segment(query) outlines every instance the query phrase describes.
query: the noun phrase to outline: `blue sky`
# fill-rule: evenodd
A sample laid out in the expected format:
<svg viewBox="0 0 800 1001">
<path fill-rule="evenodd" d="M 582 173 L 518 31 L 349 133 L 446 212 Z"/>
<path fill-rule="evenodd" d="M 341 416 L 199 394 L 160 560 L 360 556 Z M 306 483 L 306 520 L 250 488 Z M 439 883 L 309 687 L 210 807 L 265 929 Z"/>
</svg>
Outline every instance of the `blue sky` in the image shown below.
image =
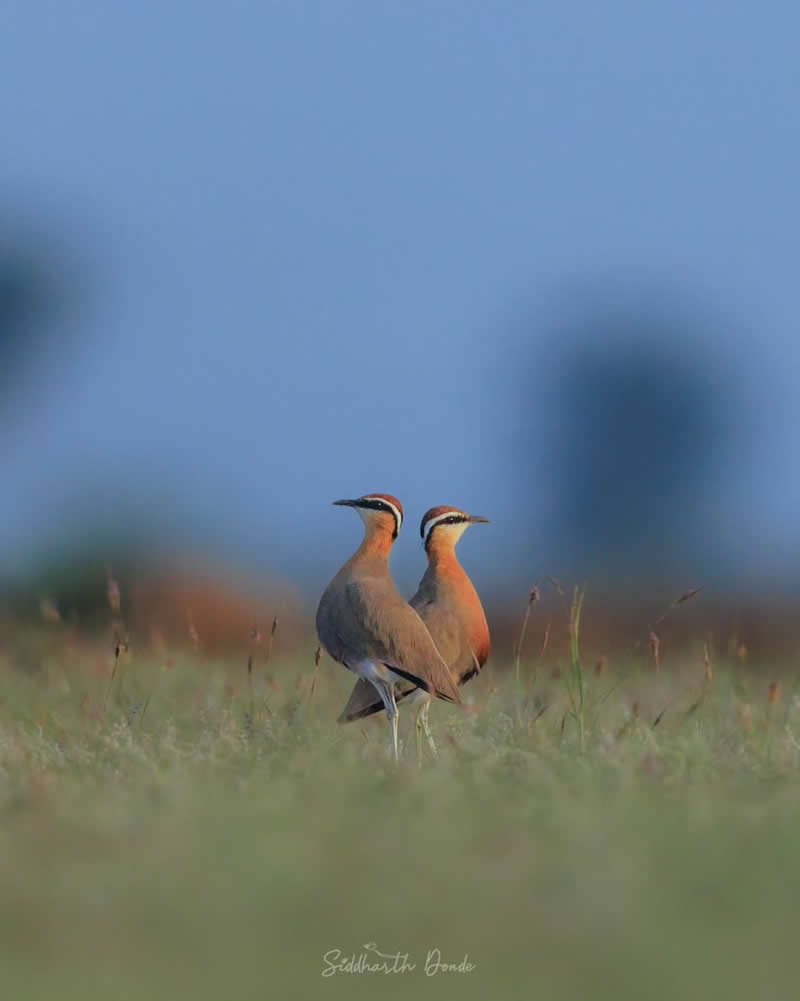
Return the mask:
<svg viewBox="0 0 800 1001">
<path fill-rule="evenodd" d="M 32 230 L 69 249 L 84 274 L 85 298 L 11 402 L 12 422 L 0 427 L 5 489 L 0 497 L 0 563 L 18 566 L 80 526 L 114 525 L 123 514 L 139 518 L 164 538 L 269 564 L 315 590 L 358 537 L 356 519 L 328 506 L 333 499 L 375 489 L 396 493 L 408 507 L 407 535 L 430 504 L 454 503 L 492 518 L 492 527 L 464 541 L 465 560 L 495 586 L 515 587 L 559 567 L 559 542 L 547 520 L 549 484 L 536 475 L 553 419 L 544 404 L 559 356 L 553 341 L 563 303 L 589 284 L 624 298 L 639 289 L 660 288 L 717 316 L 702 362 L 744 413 L 736 460 L 711 481 L 687 518 L 712 530 L 720 561 L 768 573 L 800 550 L 800 483 L 794 459 L 798 421 L 800 109 L 796 45 L 800 16 L 793 4 L 282 3 L 140 2 L 134 5 L 50 3 L 4 5 L 0 18 L 2 161 L 0 165 L 0 220 L 10 236 Z M 413 584 L 422 557 L 415 540 L 404 537 L 395 562 L 400 583 Z M 524 422 L 541 429 L 540 445 L 521 458 L 513 445 Z M 520 460 L 531 464 L 529 481 L 519 480 Z"/>
</svg>

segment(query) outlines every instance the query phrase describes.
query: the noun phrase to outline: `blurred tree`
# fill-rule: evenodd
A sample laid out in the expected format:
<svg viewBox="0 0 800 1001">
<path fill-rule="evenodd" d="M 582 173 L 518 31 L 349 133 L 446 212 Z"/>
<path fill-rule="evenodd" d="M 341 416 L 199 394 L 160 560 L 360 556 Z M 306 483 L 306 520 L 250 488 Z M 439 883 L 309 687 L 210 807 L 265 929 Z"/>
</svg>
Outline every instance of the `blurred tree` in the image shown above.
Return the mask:
<svg viewBox="0 0 800 1001">
<path fill-rule="evenodd" d="M 10 390 L 42 345 L 52 318 L 66 306 L 66 297 L 57 262 L 42 246 L 18 242 L 14 244 L 0 245 L 0 399 L 7 399 Z"/>
<path fill-rule="evenodd" d="M 623 300 L 585 303 L 552 331 L 556 358 L 549 400 L 552 433 L 543 448 L 552 498 L 551 524 L 554 537 L 563 548 L 557 558 L 577 573 L 610 572 L 620 579 L 651 578 L 696 561 L 694 546 L 709 537 L 697 504 L 712 485 L 733 441 L 731 414 L 734 390 L 706 358 L 717 331 L 696 312 L 687 312 L 656 297 L 631 304 Z M 539 340 L 536 367 L 541 371 L 541 344 Z"/>
</svg>

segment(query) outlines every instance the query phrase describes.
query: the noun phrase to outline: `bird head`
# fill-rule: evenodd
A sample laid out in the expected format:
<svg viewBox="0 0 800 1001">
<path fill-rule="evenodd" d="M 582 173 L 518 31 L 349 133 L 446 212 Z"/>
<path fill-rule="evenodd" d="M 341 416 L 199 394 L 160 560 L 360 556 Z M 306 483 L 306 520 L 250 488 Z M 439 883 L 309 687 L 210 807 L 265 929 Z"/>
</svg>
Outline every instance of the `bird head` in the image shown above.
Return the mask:
<svg viewBox="0 0 800 1001">
<path fill-rule="evenodd" d="M 454 548 L 464 532 L 471 524 L 480 523 L 488 523 L 488 519 L 481 516 L 468 514 L 460 509 L 445 505 L 441 505 L 428 510 L 423 517 L 420 526 L 420 534 L 424 541 L 425 550 L 428 551 L 435 532 L 436 541 L 451 544 Z"/>
<path fill-rule="evenodd" d="M 392 533 L 392 538 L 396 539 L 403 521 L 403 507 L 399 500 L 391 495 L 376 493 L 353 499 L 345 499 L 334 501 L 334 505 L 353 507 L 357 510 L 368 530 L 372 528 L 384 528 Z"/>
</svg>

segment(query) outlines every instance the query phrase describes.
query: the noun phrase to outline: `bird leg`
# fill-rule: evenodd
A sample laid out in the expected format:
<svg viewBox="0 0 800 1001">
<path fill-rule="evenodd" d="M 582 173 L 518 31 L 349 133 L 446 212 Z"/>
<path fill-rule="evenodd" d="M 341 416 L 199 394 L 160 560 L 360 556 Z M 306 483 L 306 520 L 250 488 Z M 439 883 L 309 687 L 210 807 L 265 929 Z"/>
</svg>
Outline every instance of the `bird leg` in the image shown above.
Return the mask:
<svg viewBox="0 0 800 1001">
<path fill-rule="evenodd" d="M 391 728 L 393 760 L 397 763 L 399 760 L 398 729 L 398 718 L 399 716 L 395 699 L 394 686 L 391 681 L 387 682 L 373 677 L 370 679 L 378 691 L 384 704 Z"/>
<path fill-rule="evenodd" d="M 428 712 L 431 700 L 427 697 L 423 702 L 418 712 L 416 721 L 418 752 L 419 753 L 421 742 L 421 732 L 424 734 L 428 742 L 431 753 L 435 759 L 438 755 L 437 749 L 428 722 Z"/>
<path fill-rule="evenodd" d="M 392 730 L 392 740 L 393 756 L 395 763 L 399 762 L 398 729 L 398 721 L 399 715 L 395 704 L 390 719 Z"/>
</svg>

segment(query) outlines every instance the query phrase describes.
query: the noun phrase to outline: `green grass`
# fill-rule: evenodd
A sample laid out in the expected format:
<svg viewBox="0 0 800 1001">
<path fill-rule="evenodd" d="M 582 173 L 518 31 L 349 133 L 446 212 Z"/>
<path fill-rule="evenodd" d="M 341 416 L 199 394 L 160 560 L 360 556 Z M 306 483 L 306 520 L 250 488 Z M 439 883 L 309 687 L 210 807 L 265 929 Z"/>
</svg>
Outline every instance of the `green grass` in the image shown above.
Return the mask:
<svg viewBox="0 0 800 1001">
<path fill-rule="evenodd" d="M 166 672 L 146 658 L 122 659 L 109 692 L 109 656 L 47 643 L 33 635 L 24 644 L 41 668 L 35 675 L 0 661 L 0 998 L 163 999 L 365 998 L 720 999 L 795 998 L 798 981 L 794 960 L 800 867 L 800 711 L 788 680 L 771 703 L 767 676 L 716 663 L 712 680 L 704 680 L 702 654 L 654 674 L 642 659 L 599 674 L 578 665 L 577 647 L 559 679 L 539 665 L 536 682 L 523 658 L 518 689 L 514 670 L 495 667 L 465 689 L 470 708 L 432 707 L 431 718 L 441 751 L 440 761 L 418 769 L 409 716 L 401 714 L 405 756 L 398 770 L 388 760 L 383 720 L 341 727 L 334 724 L 351 682 L 344 670 L 323 659 L 311 694 L 314 657 L 271 663 L 272 685 L 256 661 L 250 690 L 245 663 L 226 666 L 186 656 Z M 325 953 L 360 954 L 370 942 L 386 953 L 408 953 L 414 972 L 322 975 Z M 473 972 L 424 975 L 425 955 L 436 948 L 451 963 L 469 956 Z"/>
</svg>

